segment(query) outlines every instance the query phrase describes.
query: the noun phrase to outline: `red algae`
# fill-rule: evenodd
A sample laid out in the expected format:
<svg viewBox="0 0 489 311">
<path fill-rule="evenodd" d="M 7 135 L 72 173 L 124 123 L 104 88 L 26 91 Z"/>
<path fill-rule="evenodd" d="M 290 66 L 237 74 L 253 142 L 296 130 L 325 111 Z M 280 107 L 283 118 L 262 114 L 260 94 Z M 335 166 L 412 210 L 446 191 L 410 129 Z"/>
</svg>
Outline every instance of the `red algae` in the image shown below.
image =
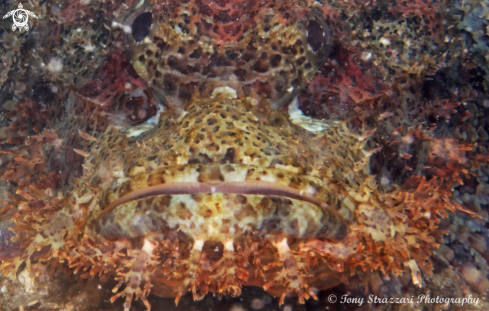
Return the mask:
<svg viewBox="0 0 489 311">
<path fill-rule="evenodd" d="M 321 1 L 90 1 L 44 2 L 28 8 L 38 15 L 27 36 L 3 31 L 0 96 L 4 102 L 0 119 L 0 234 L 1 308 L 67 309 L 78 305 L 80 310 L 157 309 L 168 302 L 161 297 L 169 297 L 183 308 L 213 294 L 213 307 L 222 306 L 218 299 L 274 296 L 273 306 L 311 304 L 337 308 L 341 302 L 330 301 L 329 296 L 404 298 L 426 294 L 448 298 L 474 297 L 479 303 L 470 305 L 475 311 L 487 308 L 488 274 L 488 226 L 489 186 L 487 115 L 487 55 L 475 20 L 484 18 L 477 3 L 466 5 L 445 2 Z M 366 304 L 365 309 L 389 309 L 391 304 Z M 417 305 L 432 310 L 438 306 L 425 299 Z M 250 287 L 262 288 L 256 295 Z"/>
</svg>

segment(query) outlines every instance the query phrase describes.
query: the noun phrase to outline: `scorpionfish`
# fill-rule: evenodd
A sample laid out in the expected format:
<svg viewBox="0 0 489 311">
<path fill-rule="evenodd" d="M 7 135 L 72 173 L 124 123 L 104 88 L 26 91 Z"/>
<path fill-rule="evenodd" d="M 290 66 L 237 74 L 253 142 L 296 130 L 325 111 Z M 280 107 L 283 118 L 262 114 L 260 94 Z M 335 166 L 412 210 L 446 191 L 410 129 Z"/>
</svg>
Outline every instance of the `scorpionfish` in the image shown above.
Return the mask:
<svg viewBox="0 0 489 311">
<path fill-rule="evenodd" d="M 156 1 L 144 4 L 114 26 L 125 33 L 119 48 L 125 53 L 113 54 L 131 73 L 132 81 L 125 76 L 100 77 L 73 91 L 72 98 L 100 106 L 109 105 L 117 99 L 133 110 L 129 120 L 122 120 L 121 114 L 106 112 L 105 116 L 113 123 L 94 136 L 80 132 L 89 147 L 76 153 L 83 156 L 83 171 L 62 192 L 46 187 L 27 186 L 16 192 L 30 200 L 12 197 L 8 239 L 2 242 L 2 272 L 13 276 L 22 264 L 29 268 L 34 260 L 65 263 L 84 277 L 111 277 L 118 281 L 111 301 L 125 297 L 124 310 L 129 310 L 133 299 L 141 299 L 149 310 L 148 294 L 175 297 L 177 303 L 189 291 L 196 300 L 209 294 L 238 296 L 245 285 L 259 286 L 284 301 L 286 296 L 297 296 L 301 304 L 310 297 L 317 298 L 317 291 L 346 282 L 351 274 L 376 270 L 392 276 L 407 272 L 414 284 L 422 283 L 420 269 L 428 271 L 432 268 L 426 260 L 437 246 L 437 228 L 441 218 L 461 207 L 450 199 L 451 190 L 435 180 L 421 180 L 413 190 L 397 187 L 381 192 L 375 175 L 370 175 L 369 159 L 379 150 L 366 143 L 375 131 L 365 122 L 319 121 L 304 115 L 298 108 L 298 97 L 312 81 L 331 53 L 331 24 L 322 5 L 306 5 L 299 1 L 214 1 Z M 110 87 L 117 81 L 126 79 L 127 84 L 121 83 L 131 98 L 113 96 L 119 91 Z"/>
</svg>

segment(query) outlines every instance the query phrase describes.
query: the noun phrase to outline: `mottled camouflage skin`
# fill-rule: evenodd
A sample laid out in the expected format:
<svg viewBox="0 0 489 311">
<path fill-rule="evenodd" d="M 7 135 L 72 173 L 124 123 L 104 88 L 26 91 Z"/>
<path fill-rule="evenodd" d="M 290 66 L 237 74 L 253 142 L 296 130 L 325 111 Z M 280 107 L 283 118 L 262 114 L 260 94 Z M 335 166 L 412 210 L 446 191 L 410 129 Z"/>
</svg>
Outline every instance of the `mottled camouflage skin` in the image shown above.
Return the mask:
<svg viewBox="0 0 489 311">
<path fill-rule="evenodd" d="M 469 284 L 475 296 L 487 292 L 487 226 L 486 147 L 483 91 L 477 81 L 477 57 L 466 54 L 470 46 L 449 24 L 466 25 L 442 3 L 374 3 L 372 8 L 351 2 L 329 4 L 312 1 L 231 1 L 142 1 L 92 1 L 89 5 L 83 2 L 49 2 L 29 8 L 40 17 L 32 31 L 17 38 L 4 31 L 0 80 L 3 105 L 0 133 L 2 185 L 0 235 L 1 274 L 20 281 L 26 287 L 31 279 L 42 283 L 58 267 L 85 278 L 117 281 L 111 301 L 125 296 L 124 309 L 130 309 L 133 298 L 140 298 L 149 310 L 148 294 L 180 298 L 189 291 L 196 300 L 208 293 L 237 296 L 245 285 L 259 286 L 284 301 L 286 296 L 298 296 L 301 303 L 321 290 L 341 284 L 387 295 L 398 295 L 401 282 L 409 288 L 403 294 L 432 289 L 434 283 L 459 278 L 448 286 L 433 287 L 435 293 L 451 287 L 461 295 Z M 439 78 L 441 71 L 449 77 L 443 88 L 425 81 Z M 441 262 L 454 274 L 448 277 L 437 274 Z M 5 297 L 6 309 L 25 304 Z M 449 61 L 464 75 L 450 75 Z M 29 294 L 44 303 L 42 290 Z M 464 110 L 456 105 L 459 101 L 465 102 Z"/>
</svg>

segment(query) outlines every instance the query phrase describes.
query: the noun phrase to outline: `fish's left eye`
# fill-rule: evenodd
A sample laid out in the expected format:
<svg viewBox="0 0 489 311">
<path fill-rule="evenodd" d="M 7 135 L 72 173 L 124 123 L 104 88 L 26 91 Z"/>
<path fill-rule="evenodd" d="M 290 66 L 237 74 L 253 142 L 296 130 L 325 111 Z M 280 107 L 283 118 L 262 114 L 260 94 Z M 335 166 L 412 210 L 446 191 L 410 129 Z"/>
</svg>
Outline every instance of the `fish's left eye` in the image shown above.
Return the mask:
<svg viewBox="0 0 489 311">
<path fill-rule="evenodd" d="M 309 22 L 307 29 L 307 41 L 312 51 L 317 52 L 325 43 L 326 35 L 323 29 L 319 23 L 316 20 L 312 19 Z"/>
<path fill-rule="evenodd" d="M 132 30 L 132 35 L 135 41 L 139 43 L 143 41 L 145 37 L 149 34 L 152 22 L 152 13 L 150 12 L 146 12 L 137 16 L 135 20 L 133 22 L 131 26 Z"/>
<path fill-rule="evenodd" d="M 319 10 L 314 9 L 310 11 L 309 16 L 305 30 L 305 37 L 307 44 L 308 56 L 310 60 L 317 64 L 321 64 L 327 57 L 330 51 L 330 32 L 327 24 Z"/>
</svg>

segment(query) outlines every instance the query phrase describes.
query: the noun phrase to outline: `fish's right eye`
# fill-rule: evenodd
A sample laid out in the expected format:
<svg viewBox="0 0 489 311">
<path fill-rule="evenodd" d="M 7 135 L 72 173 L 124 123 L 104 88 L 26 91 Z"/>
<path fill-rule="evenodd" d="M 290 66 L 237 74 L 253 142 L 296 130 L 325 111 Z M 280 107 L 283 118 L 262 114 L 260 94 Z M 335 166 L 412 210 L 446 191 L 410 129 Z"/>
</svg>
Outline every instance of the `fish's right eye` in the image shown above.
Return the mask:
<svg viewBox="0 0 489 311">
<path fill-rule="evenodd" d="M 149 34 L 152 22 L 152 13 L 150 12 L 146 12 L 137 16 L 135 20 L 133 22 L 131 26 L 132 30 L 132 35 L 134 39 L 137 43 L 142 42 L 148 35 Z"/>
</svg>

